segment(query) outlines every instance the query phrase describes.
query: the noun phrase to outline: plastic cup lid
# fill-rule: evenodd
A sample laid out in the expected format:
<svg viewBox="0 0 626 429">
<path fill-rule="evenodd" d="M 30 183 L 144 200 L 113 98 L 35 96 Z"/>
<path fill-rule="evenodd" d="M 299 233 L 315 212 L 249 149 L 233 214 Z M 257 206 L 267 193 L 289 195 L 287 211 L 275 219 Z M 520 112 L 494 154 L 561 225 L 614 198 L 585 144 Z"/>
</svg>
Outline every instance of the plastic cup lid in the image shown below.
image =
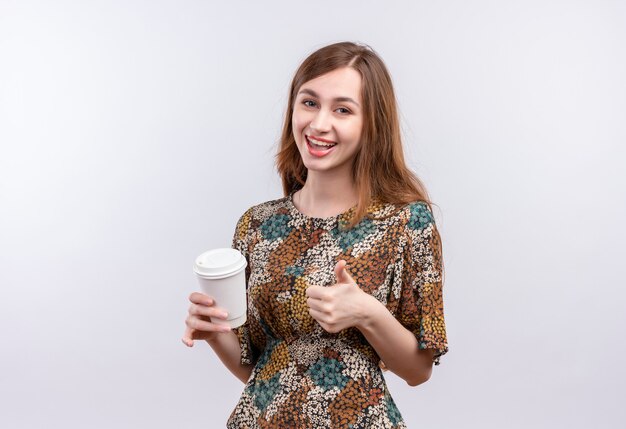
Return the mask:
<svg viewBox="0 0 626 429">
<path fill-rule="evenodd" d="M 246 259 L 238 250 L 230 248 L 218 248 L 203 253 L 196 258 L 194 266 L 194 271 L 197 275 L 208 278 L 222 278 L 234 275 L 246 267 L 247 263 Z"/>
</svg>

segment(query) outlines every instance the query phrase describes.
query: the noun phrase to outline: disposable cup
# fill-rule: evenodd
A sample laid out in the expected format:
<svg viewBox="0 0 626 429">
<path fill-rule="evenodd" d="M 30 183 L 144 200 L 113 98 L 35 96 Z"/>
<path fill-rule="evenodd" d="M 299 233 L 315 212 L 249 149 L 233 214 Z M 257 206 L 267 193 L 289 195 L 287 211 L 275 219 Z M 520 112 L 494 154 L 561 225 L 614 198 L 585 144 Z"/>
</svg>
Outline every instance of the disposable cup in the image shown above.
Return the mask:
<svg viewBox="0 0 626 429">
<path fill-rule="evenodd" d="M 238 250 L 230 248 L 218 248 L 203 253 L 196 258 L 194 265 L 194 271 L 197 276 L 202 292 L 212 298 L 215 302 L 214 306 L 225 310 L 228 314 L 227 320 L 212 318 L 212 323 L 229 326 L 235 328 L 245 323 L 247 311 L 245 270 L 247 263 L 245 258 Z"/>
</svg>

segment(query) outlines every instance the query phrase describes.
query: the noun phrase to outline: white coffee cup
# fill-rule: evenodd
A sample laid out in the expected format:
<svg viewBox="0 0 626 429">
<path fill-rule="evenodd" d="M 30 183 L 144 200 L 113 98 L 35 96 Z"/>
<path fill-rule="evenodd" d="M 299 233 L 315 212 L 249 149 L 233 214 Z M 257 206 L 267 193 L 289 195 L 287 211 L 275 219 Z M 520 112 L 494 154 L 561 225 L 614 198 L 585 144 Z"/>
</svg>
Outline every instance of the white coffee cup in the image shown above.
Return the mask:
<svg viewBox="0 0 626 429">
<path fill-rule="evenodd" d="M 212 318 L 212 323 L 229 326 L 235 328 L 245 323 L 247 312 L 246 290 L 245 269 L 247 265 L 246 259 L 238 250 L 230 248 L 218 248 L 203 253 L 196 258 L 194 265 L 194 271 L 197 276 L 202 292 L 214 299 L 215 306 L 225 310 L 228 314 L 227 319 Z"/>
</svg>

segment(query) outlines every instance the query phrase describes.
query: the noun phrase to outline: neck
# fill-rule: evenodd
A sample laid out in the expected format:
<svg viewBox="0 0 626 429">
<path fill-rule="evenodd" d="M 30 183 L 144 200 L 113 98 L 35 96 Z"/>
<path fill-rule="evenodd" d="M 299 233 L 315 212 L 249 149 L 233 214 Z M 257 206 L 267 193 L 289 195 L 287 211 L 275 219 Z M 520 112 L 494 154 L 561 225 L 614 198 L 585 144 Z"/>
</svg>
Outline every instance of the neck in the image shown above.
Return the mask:
<svg viewBox="0 0 626 429">
<path fill-rule="evenodd" d="M 358 194 L 354 182 L 349 174 L 333 174 L 333 172 L 324 172 L 320 174 L 315 171 L 309 170 L 306 182 L 302 189 L 298 191 L 294 201 L 298 205 L 298 209 L 305 214 L 315 217 L 328 217 L 337 215 L 346 211 L 358 203 Z"/>
</svg>

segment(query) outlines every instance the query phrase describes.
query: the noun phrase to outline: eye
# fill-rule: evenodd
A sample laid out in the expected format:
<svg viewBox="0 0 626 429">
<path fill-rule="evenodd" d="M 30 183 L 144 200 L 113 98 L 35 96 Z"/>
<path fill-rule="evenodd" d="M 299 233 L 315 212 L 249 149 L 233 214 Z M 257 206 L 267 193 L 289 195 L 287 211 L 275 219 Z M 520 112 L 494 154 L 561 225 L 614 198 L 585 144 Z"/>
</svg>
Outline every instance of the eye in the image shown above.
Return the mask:
<svg viewBox="0 0 626 429">
<path fill-rule="evenodd" d="M 314 101 L 310 100 L 305 100 L 302 102 L 305 106 L 310 107 L 315 107 L 316 103 Z"/>
<path fill-rule="evenodd" d="M 349 109 L 342 107 L 339 108 L 335 110 L 338 111 L 338 112 L 344 114 L 348 114 L 352 112 Z"/>
</svg>

